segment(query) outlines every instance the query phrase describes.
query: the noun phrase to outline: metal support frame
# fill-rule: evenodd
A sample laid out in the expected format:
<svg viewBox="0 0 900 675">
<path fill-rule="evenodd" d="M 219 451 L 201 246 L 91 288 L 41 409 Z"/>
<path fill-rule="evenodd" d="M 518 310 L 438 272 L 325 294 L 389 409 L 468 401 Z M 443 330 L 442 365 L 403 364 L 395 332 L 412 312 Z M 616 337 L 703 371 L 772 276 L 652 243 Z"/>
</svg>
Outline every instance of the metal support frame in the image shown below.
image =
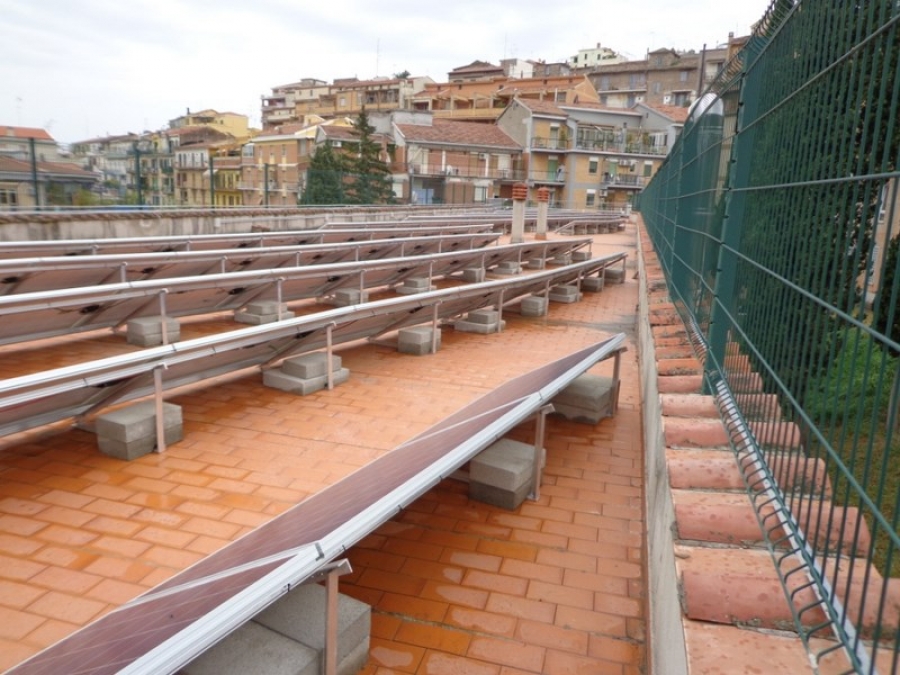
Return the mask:
<svg viewBox="0 0 900 675">
<path fill-rule="evenodd" d="M 169 344 L 167 322 L 166 296 L 168 293 L 168 289 L 161 289 L 159 293 L 160 314 L 161 328 L 161 336 L 162 344 L 165 345 Z"/>
<path fill-rule="evenodd" d="M 283 282 L 285 281 L 284 277 L 279 277 L 276 281 L 276 291 L 277 313 L 277 320 L 280 321 L 283 319 L 284 313 L 282 308 L 283 296 Z"/>
<path fill-rule="evenodd" d="M 439 326 L 438 327 L 439 319 L 439 311 L 441 303 L 439 302 L 433 306 L 432 315 L 432 325 L 431 348 L 431 353 L 433 354 L 437 352 L 437 346 Z"/>
<path fill-rule="evenodd" d="M 333 330 L 337 323 L 333 322 L 326 327 L 326 367 L 327 389 L 330 391 L 334 389 L 333 368 L 333 339 L 332 341 Z"/>
<path fill-rule="evenodd" d="M 163 454 L 166 450 L 164 411 L 163 404 L 164 403 L 162 381 L 162 373 L 167 367 L 165 363 L 157 365 L 153 370 L 154 386 L 155 418 L 156 436 L 157 440 L 155 452 Z"/>
<path fill-rule="evenodd" d="M 539 409 L 537 413 L 534 447 L 533 490 L 530 498 L 535 501 L 540 500 L 540 488 L 542 480 L 542 476 L 544 455 L 544 446 L 546 426 L 546 416 L 554 411 L 554 405 L 548 404 Z"/>
</svg>

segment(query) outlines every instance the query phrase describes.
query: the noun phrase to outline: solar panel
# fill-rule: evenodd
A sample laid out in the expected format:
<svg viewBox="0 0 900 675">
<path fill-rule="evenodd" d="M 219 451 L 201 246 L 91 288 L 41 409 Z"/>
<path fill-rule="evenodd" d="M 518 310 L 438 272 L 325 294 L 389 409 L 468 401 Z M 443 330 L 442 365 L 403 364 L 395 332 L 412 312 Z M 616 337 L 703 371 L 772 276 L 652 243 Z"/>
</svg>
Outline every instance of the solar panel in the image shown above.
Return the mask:
<svg viewBox="0 0 900 675">
<path fill-rule="evenodd" d="M 215 250 L 222 249 L 247 249 L 277 246 L 289 246 L 366 241 L 376 239 L 386 239 L 404 236 L 432 236 L 477 233 L 491 231 L 491 225 L 482 223 L 476 224 L 461 223 L 448 225 L 416 226 L 407 223 L 405 227 L 356 227 L 344 229 L 332 228 L 271 232 L 188 235 L 55 240 L 36 240 L 0 242 L 0 259 L 48 256 L 75 256 L 109 254 Z"/>
<path fill-rule="evenodd" d="M 583 277 L 600 272 L 610 263 L 604 259 L 593 259 L 559 268 L 502 280 L 491 281 L 329 310 L 282 321 L 147 349 L 133 353 L 0 381 L 0 436 L 45 424 L 75 418 L 120 401 L 131 400 L 154 393 L 154 369 L 162 369 L 162 388 L 167 390 L 251 367 L 268 368 L 291 356 L 361 339 L 372 338 L 406 327 L 424 324 L 432 320 L 449 321 L 476 309 L 491 306 L 500 307 L 526 295 L 547 293 L 552 286 L 580 281 Z"/>
<path fill-rule="evenodd" d="M 283 302 L 322 297 L 346 288 L 359 290 L 398 285 L 407 279 L 419 277 L 435 278 L 447 277 L 470 267 L 490 269 L 508 261 L 519 262 L 535 259 L 547 260 L 591 244 L 591 239 L 568 239 L 497 246 L 481 249 L 371 261 L 353 262 L 185 277 L 72 288 L 43 292 L 18 294 L 0 297 L 0 316 L 11 320 L 0 321 L 0 345 L 80 332 L 119 327 L 134 318 L 153 316 L 181 317 L 219 311 L 237 311 L 253 301 L 267 300 Z M 620 259 L 618 255 L 608 256 L 611 264 Z"/>
<path fill-rule="evenodd" d="M 85 675 L 173 673 L 298 584 L 304 582 L 346 550 L 538 409 L 592 365 L 621 351 L 625 335 L 619 334 L 517 377 L 470 404 L 418 436 L 315 495 L 151 591 L 43 651 L 8 672 L 12 675 L 54 675 L 60 672 Z"/>
<path fill-rule="evenodd" d="M 220 249 L 158 253 L 122 253 L 85 256 L 59 256 L 43 258 L 0 259 L 0 296 L 131 281 L 158 279 L 252 270 L 260 270 L 351 261 L 373 260 L 476 249 L 497 243 L 500 233 L 472 233 L 455 235 L 387 238 L 369 241 L 285 246 L 238 250 Z"/>
</svg>

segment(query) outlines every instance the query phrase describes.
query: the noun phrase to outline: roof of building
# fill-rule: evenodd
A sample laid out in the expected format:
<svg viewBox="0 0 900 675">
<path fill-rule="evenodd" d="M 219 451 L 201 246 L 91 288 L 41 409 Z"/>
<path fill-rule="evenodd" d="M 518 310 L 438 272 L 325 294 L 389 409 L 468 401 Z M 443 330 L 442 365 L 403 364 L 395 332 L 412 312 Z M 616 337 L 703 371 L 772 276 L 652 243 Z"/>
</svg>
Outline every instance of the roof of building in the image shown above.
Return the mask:
<svg viewBox="0 0 900 675">
<path fill-rule="evenodd" d="M 38 128 L 11 126 L 7 125 L 0 128 L 0 137 L 8 137 L 24 139 L 32 138 L 43 141 L 53 141 L 52 136 L 44 129 Z"/>
<path fill-rule="evenodd" d="M 55 162 L 39 161 L 35 164 L 38 175 L 66 176 L 74 179 L 78 178 L 89 179 L 95 178 L 95 174 L 82 168 L 75 164 L 63 162 Z M 31 174 L 32 166 L 30 160 L 22 160 L 0 154 L 0 172 L 10 173 Z"/>
<path fill-rule="evenodd" d="M 419 143 L 465 145 L 502 148 L 510 150 L 521 150 L 521 146 L 512 139 L 505 131 L 493 124 L 486 124 L 474 122 L 459 121 L 435 118 L 432 125 L 400 124 L 396 125 L 407 142 Z"/>
</svg>

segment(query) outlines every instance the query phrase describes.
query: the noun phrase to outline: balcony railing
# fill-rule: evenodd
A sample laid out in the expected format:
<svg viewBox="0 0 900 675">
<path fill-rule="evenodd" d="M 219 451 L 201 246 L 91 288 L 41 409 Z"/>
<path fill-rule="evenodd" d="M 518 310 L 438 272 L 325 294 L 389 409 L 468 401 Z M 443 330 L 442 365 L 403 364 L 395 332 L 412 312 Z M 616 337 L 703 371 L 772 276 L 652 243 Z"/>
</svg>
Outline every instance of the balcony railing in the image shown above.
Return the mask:
<svg viewBox="0 0 900 675">
<path fill-rule="evenodd" d="M 544 137 L 535 136 L 531 140 L 531 148 L 536 149 L 556 151 L 562 151 L 570 149 L 571 145 L 570 140 L 566 138 Z"/>
<path fill-rule="evenodd" d="M 660 145 L 649 143 L 624 141 L 611 139 L 578 139 L 575 146 L 577 149 L 591 151 L 621 154 L 635 154 L 642 155 L 663 156 L 668 154 L 669 149 L 667 145 Z"/>
<path fill-rule="evenodd" d="M 642 188 L 645 183 L 645 179 L 641 176 L 626 174 L 618 174 L 614 175 L 606 174 L 601 178 L 601 185 L 604 187 L 611 187 Z"/>
<path fill-rule="evenodd" d="M 393 173 L 407 173 L 417 176 L 476 179 L 509 180 L 521 180 L 526 176 L 522 170 L 491 168 L 486 170 L 484 166 L 458 166 L 454 164 L 426 164 L 413 162 L 405 164 L 397 162 L 391 165 Z"/>
</svg>

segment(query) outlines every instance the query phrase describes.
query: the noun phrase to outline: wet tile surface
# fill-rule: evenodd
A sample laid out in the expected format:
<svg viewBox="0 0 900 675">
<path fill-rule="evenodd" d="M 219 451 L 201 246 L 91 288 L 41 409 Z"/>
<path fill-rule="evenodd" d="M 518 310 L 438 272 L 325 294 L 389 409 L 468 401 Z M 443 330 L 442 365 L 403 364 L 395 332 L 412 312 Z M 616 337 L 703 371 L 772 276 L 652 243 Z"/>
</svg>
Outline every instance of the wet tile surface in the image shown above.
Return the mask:
<svg viewBox="0 0 900 675">
<path fill-rule="evenodd" d="M 422 357 L 398 354 L 390 345 L 360 344 L 339 350 L 351 379 L 340 387 L 301 398 L 263 387 L 257 374 L 221 378 L 211 386 L 183 391 L 168 399 L 184 408 L 184 441 L 129 463 L 101 455 L 90 432 L 62 427 L 0 440 L 0 626 L 0 669 L 5 669 L 154 586 L 380 456 L 495 387 L 525 371 L 622 331 L 627 335 L 618 415 L 591 427 L 551 416 L 546 434 L 547 462 L 540 498 L 509 511 L 470 500 L 465 482 L 449 477 L 348 551 L 354 572 L 341 580 L 341 590 L 373 606 L 372 651 L 365 673 L 637 673 L 644 663 L 644 584 L 640 394 L 634 333 L 637 297 L 633 225 L 623 233 L 596 236 L 594 255 L 626 250 L 630 255 L 625 284 L 612 284 L 574 304 L 552 304 L 549 316 L 529 319 L 507 310 L 505 332 L 486 336 L 444 330 L 440 352 Z M 119 336 L 87 336 L 1 350 L 5 377 L 133 350 Z M 227 316 L 211 321 L 185 323 L 182 339 L 234 328 Z M 511 433 L 519 440 L 533 442 L 534 424 L 526 422 Z M 611 361 L 591 371 L 610 374 Z"/>
</svg>

